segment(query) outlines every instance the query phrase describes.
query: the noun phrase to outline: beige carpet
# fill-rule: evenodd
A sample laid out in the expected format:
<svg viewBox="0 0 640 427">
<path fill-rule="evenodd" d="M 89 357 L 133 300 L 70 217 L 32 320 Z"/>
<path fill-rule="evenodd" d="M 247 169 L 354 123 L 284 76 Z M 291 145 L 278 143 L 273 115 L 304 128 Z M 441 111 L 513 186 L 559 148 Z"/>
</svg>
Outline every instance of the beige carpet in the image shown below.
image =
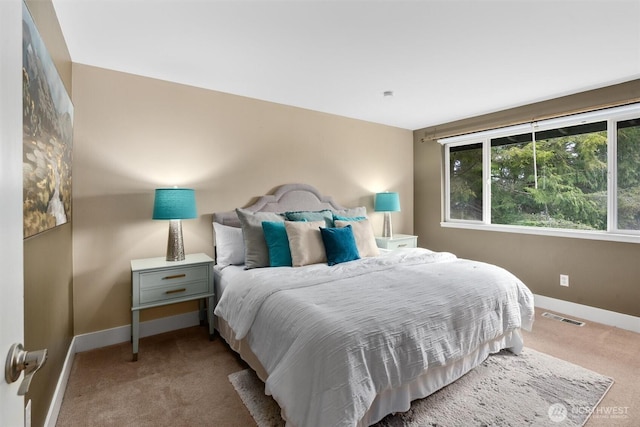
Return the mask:
<svg viewBox="0 0 640 427">
<path fill-rule="evenodd" d="M 131 343 L 125 343 L 77 354 L 59 415 L 57 426 L 254 426 L 255 422 L 227 377 L 231 374 L 247 368 L 219 338 L 210 343 L 206 327 L 194 327 L 141 339 L 139 362 L 131 362 Z M 526 346 L 613 378 L 615 382 L 587 423 L 585 427 L 638 427 L 640 420 L 640 334 L 588 322 L 585 326 L 579 327 L 540 317 L 538 310 L 533 332 L 524 334 Z M 619 411 L 623 413 L 615 417 L 605 412 Z"/>
<path fill-rule="evenodd" d="M 556 424 L 563 427 L 582 426 L 613 383 L 612 379 L 567 362 L 530 349 L 525 349 L 518 357 L 506 351 L 490 356 L 479 366 L 452 384 L 425 398 L 413 402 L 409 411 L 385 417 L 376 427 L 411 426 L 417 427 L 430 426 L 544 426 Z M 264 395 L 264 386 L 251 369 L 229 374 L 229 378 L 258 425 L 262 427 L 284 426 L 277 403 L 270 397 Z"/>
<path fill-rule="evenodd" d="M 56 426 L 100 427 L 105 426 L 172 426 L 252 426 L 254 422 L 226 378 L 229 374 L 246 368 L 219 339 L 209 341 L 207 327 L 194 327 L 140 339 L 139 360 L 132 363 L 131 344 L 125 343 L 76 354 L 70 378 Z"/>
<path fill-rule="evenodd" d="M 584 320 L 586 324 L 581 327 L 541 317 L 544 310 L 537 310 L 533 331 L 523 333 L 526 346 L 613 378 L 615 382 L 587 423 L 586 427 L 640 427 L 640 334 Z"/>
</svg>

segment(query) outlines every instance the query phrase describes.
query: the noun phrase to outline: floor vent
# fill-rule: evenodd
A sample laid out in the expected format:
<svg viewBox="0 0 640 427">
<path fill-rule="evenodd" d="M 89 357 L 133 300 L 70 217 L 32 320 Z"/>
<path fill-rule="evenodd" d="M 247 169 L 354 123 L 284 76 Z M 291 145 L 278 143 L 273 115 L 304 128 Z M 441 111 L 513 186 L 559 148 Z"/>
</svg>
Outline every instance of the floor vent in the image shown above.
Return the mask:
<svg viewBox="0 0 640 427">
<path fill-rule="evenodd" d="M 577 326 L 583 326 L 586 324 L 583 322 L 572 319 L 566 318 L 552 313 L 546 312 L 542 313 L 542 317 L 550 318 L 551 319 L 556 320 L 567 323 Z"/>
</svg>

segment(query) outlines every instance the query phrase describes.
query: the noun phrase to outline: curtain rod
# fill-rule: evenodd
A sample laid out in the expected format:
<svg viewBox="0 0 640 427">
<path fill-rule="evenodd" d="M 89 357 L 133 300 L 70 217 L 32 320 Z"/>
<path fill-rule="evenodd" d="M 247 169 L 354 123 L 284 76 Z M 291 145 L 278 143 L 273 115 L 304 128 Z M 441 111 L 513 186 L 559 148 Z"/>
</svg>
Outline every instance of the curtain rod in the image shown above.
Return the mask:
<svg viewBox="0 0 640 427">
<path fill-rule="evenodd" d="M 511 120 L 493 127 L 472 126 L 465 130 L 455 130 L 447 131 L 447 125 L 439 125 L 428 128 L 424 131 L 424 135 L 420 139 L 421 143 L 431 140 L 435 140 L 467 135 L 480 132 L 498 130 L 505 128 L 512 127 L 565 117 L 617 107 L 620 107 L 640 103 L 640 97 L 635 97 L 624 101 L 609 102 L 571 110 L 570 112 L 554 113 L 539 115 L 535 115 L 528 119 Z M 484 116 L 478 116 L 474 118 L 464 119 L 457 122 L 451 122 L 448 124 L 461 123 L 482 117 Z M 443 127 L 445 128 L 438 133 L 438 127 Z M 501 113 L 507 112 L 511 110 L 504 110 Z M 501 114 L 499 113 L 489 113 L 492 114 Z"/>
</svg>

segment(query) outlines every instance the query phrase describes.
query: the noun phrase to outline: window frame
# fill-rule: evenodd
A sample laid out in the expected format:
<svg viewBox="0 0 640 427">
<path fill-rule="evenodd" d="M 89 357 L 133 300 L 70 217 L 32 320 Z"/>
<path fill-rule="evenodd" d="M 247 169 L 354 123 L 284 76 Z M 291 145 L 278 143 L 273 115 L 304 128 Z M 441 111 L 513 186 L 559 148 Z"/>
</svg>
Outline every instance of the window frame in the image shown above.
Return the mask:
<svg viewBox="0 0 640 427">
<path fill-rule="evenodd" d="M 470 223 L 477 224 L 486 223 L 487 218 L 485 209 L 486 203 L 485 196 L 486 198 L 486 189 L 483 184 L 483 212 L 482 214 L 483 218 L 481 221 L 477 220 L 470 220 L 451 218 L 450 181 L 449 179 L 445 179 L 446 194 L 445 213 L 445 218 L 448 218 L 450 222 Z M 482 144 L 482 149 L 483 175 L 482 179 L 484 183 L 486 179 L 485 171 L 486 173 L 486 144 L 481 140 L 473 140 L 472 138 L 471 142 L 462 142 L 450 144 L 445 146 L 446 153 L 445 170 L 446 176 L 450 178 L 450 148 L 460 146 Z"/>
<path fill-rule="evenodd" d="M 618 167 L 617 162 L 618 158 L 617 153 L 617 123 L 628 120 L 640 118 L 640 104 L 636 104 L 639 108 L 635 111 L 630 111 L 626 113 L 621 113 L 610 119 L 608 125 L 608 137 L 615 141 L 614 147 L 609 147 L 609 164 L 610 170 L 608 191 L 612 194 L 609 198 L 610 206 L 608 207 L 610 214 L 608 228 L 612 233 L 636 236 L 640 243 L 640 230 L 618 229 L 618 179 L 617 175 Z"/>
<path fill-rule="evenodd" d="M 640 117 L 640 103 L 627 105 L 520 124 L 511 126 L 438 139 L 437 142 L 443 146 L 444 183 L 443 187 L 441 227 L 470 229 L 563 237 L 636 243 L 640 243 L 640 230 L 618 229 L 617 152 L 617 122 Z M 525 133 L 534 132 L 603 121 L 607 123 L 607 230 L 581 230 L 558 228 L 495 224 L 491 223 L 491 139 Z M 483 209 L 482 221 L 474 220 L 452 219 L 450 215 L 451 200 L 450 189 L 450 148 L 473 144 L 482 144 L 483 150 Z"/>
</svg>

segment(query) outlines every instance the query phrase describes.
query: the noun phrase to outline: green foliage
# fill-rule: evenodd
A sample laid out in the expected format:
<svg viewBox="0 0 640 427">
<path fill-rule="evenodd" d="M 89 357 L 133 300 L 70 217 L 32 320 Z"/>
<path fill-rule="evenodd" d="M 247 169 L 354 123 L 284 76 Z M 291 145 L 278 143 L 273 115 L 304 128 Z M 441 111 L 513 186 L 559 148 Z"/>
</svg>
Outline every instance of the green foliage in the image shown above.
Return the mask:
<svg viewBox="0 0 640 427">
<path fill-rule="evenodd" d="M 476 220 L 482 220 L 482 148 L 472 148 L 465 150 L 450 153 L 450 215 L 453 219 Z"/>
<path fill-rule="evenodd" d="M 595 196 L 607 191 L 607 139 L 605 131 L 545 139 L 535 142 L 535 167 L 534 163 L 534 142 L 530 142 L 492 147 L 492 223 L 578 229 L 606 230 L 606 198 Z"/>
<path fill-rule="evenodd" d="M 629 230 L 640 230 L 640 124 L 635 125 L 617 130 L 618 145 L 617 146 L 617 159 L 618 167 L 617 171 L 618 203 L 618 228 Z"/>
<path fill-rule="evenodd" d="M 607 230 L 608 192 L 608 144 L 605 123 L 601 122 L 541 132 L 537 141 L 527 141 L 527 134 L 493 140 L 491 150 L 491 223 L 498 224 L 589 230 Z M 617 140 L 616 175 L 618 228 L 622 230 L 640 230 L 640 118 L 617 122 Z M 452 219 L 482 220 L 483 178 L 482 149 L 480 144 L 451 148 L 450 155 L 450 215 Z"/>
</svg>

